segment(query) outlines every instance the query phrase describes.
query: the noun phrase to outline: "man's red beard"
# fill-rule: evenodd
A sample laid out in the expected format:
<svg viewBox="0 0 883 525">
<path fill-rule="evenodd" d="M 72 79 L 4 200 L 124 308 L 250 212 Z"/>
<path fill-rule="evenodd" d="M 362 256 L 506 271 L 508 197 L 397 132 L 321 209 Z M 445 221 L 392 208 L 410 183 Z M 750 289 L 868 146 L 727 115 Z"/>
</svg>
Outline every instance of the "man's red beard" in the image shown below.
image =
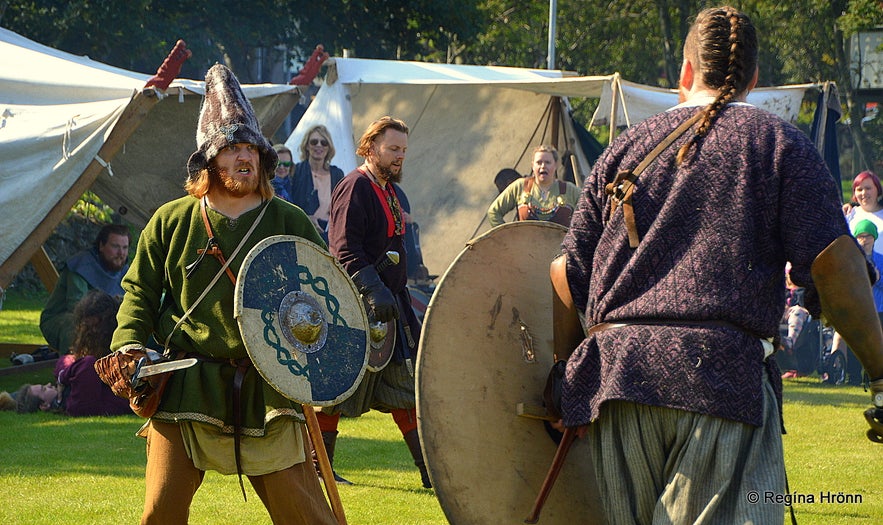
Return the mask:
<svg viewBox="0 0 883 525">
<path fill-rule="evenodd" d="M 240 179 L 229 175 L 226 169 L 213 168 L 209 170 L 212 180 L 212 186 L 218 188 L 233 197 L 241 198 L 251 194 L 257 191 L 259 186 L 259 180 L 257 176 L 252 176 L 244 179 Z"/>
<path fill-rule="evenodd" d="M 391 170 L 391 166 L 378 166 L 377 168 L 379 172 L 377 176 L 382 179 L 397 184 L 401 182 L 402 178 L 402 172 L 401 168 L 396 174 Z"/>
</svg>

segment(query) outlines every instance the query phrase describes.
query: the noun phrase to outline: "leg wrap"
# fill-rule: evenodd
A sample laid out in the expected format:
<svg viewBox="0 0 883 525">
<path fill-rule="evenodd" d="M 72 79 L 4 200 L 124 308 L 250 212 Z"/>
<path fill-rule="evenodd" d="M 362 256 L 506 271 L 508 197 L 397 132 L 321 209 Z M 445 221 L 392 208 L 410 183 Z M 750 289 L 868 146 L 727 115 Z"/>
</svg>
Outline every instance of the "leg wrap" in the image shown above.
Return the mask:
<svg viewBox="0 0 883 525">
<path fill-rule="evenodd" d="M 410 409 L 395 409 L 391 411 L 393 417 L 403 436 L 409 432 L 417 429 L 417 425 L 416 408 Z"/>
<path fill-rule="evenodd" d="M 414 464 L 418 467 L 421 475 L 421 481 L 424 488 L 432 488 L 432 486 L 424 459 L 419 439 L 418 431 L 415 429 L 403 435 L 405 441 L 414 460 Z"/>
<path fill-rule="evenodd" d="M 323 434 L 326 432 L 336 432 L 337 430 L 340 417 L 340 414 L 333 415 L 329 415 L 322 412 L 316 412 L 316 417 L 319 424 L 320 429 Z"/>
</svg>

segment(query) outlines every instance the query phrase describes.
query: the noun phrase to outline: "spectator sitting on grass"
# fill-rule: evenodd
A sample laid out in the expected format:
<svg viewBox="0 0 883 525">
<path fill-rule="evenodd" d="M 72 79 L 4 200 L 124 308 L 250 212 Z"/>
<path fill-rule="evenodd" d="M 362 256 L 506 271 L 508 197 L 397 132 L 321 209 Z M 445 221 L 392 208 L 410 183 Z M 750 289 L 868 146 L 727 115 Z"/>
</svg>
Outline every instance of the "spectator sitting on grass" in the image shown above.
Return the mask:
<svg viewBox="0 0 883 525">
<path fill-rule="evenodd" d="M 59 393 L 57 388 L 50 383 L 42 385 L 40 384 L 24 384 L 14 393 L 4 392 L 0 392 L 0 410 L 10 411 L 14 410 L 19 413 L 29 413 L 36 412 L 40 410 L 47 411 L 58 411 L 60 406 Z"/>
<path fill-rule="evenodd" d="M 0 411 L 10 411 L 15 410 L 15 400 L 12 395 L 5 391 L 1 391 L 0 394 Z"/>
<path fill-rule="evenodd" d="M 75 328 L 73 310 L 77 303 L 92 289 L 100 289 L 114 296 L 122 296 L 124 292 L 120 284 L 128 268 L 128 254 L 130 238 L 129 230 L 125 225 L 109 224 L 101 228 L 91 250 L 85 250 L 68 259 L 59 274 L 58 280 L 48 299 L 40 318 L 40 330 L 49 346 L 61 354 L 67 354 L 73 341 Z"/>
</svg>

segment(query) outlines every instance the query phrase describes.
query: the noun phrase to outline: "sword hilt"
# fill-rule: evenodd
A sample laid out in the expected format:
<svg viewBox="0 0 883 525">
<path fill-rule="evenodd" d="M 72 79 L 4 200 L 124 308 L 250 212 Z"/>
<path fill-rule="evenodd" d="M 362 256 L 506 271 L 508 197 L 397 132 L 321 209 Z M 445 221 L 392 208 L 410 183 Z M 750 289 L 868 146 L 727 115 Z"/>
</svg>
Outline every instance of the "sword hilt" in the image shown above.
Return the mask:
<svg viewBox="0 0 883 525">
<path fill-rule="evenodd" d="M 137 362 L 136 367 L 131 379 L 131 385 L 132 389 L 136 392 L 141 392 L 148 383 L 144 380 L 139 377 L 143 366 L 152 363 L 148 357 L 141 357 Z"/>
<path fill-rule="evenodd" d="M 378 274 L 382 273 L 384 270 L 390 266 L 398 264 L 400 260 L 400 256 L 399 252 L 390 250 L 386 252 L 383 259 L 374 266 Z"/>
<path fill-rule="evenodd" d="M 136 367 L 131 379 L 131 385 L 133 390 L 137 392 L 143 389 L 148 383 L 145 380 L 140 378 L 140 374 L 143 366 L 154 364 L 165 360 L 165 357 L 157 351 L 149 349 L 145 349 L 147 355 L 145 357 L 141 357 L 137 362 Z"/>
<path fill-rule="evenodd" d="M 531 524 L 537 524 L 541 511 L 558 476 L 563 465 L 568 452 L 576 436 L 576 427 L 566 427 L 561 441 L 557 449 L 551 465 L 536 500 L 530 515 L 524 521 L 524 523 Z"/>
</svg>

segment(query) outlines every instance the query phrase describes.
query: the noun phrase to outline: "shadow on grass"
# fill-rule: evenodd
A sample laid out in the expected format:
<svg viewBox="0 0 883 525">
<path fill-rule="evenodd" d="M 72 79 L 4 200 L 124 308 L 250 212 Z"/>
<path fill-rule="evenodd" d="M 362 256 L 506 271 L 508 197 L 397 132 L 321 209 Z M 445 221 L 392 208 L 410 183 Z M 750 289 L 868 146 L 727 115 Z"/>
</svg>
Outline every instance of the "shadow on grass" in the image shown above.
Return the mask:
<svg viewBox="0 0 883 525">
<path fill-rule="evenodd" d="M 869 405 L 870 397 L 861 386 L 833 385 L 825 383 L 814 377 L 803 377 L 801 378 L 783 380 L 783 396 L 785 401 L 800 404 L 839 407 L 858 407 Z"/>
<path fill-rule="evenodd" d="M 400 493 L 433 494 L 432 489 L 426 489 L 422 487 L 418 470 L 403 439 L 393 440 L 351 436 L 341 433 L 336 444 L 334 466 L 336 471 L 360 487 L 367 487 L 392 491 Z M 389 483 L 388 478 L 390 476 L 413 478 L 413 487 L 403 486 L 401 484 Z M 395 436 L 401 437 L 396 429 Z"/>
</svg>

